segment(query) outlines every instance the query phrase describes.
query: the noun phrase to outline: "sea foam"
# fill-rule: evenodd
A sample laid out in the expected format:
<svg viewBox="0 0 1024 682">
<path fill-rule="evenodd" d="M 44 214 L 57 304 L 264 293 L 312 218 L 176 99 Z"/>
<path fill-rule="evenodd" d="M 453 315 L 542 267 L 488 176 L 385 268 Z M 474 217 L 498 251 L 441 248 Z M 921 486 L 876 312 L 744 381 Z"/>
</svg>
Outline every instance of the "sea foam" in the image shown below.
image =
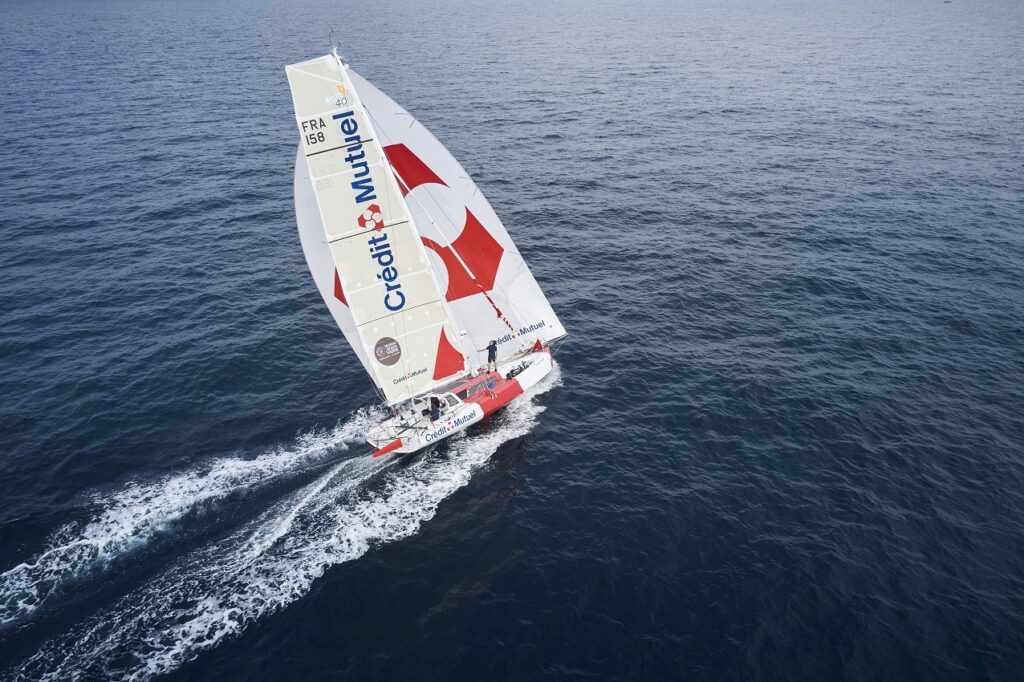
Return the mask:
<svg viewBox="0 0 1024 682">
<path fill-rule="evenodd" d="M 544 408 L 531 399 L 559 383 L 558 367 L 543 382 L 500 412 L 485 431 L 451 438 L 444 456 L 428 453 L 404 467 L 392 466 L 398 459 L 349 458 L 331 466 L 321 476 L 276 504 L 230 536 L 181 557 L 154 578 L 44 646 L 17 670 L 21 676 L 57 680 L 93 675 L 146 679 L 172 670 L 229 637 L 236 635 L 251 623 L 304 596 L 314 582 L 332 566 L 361 557 L 374 546 L 409 537 L 434 516 L 441 502 L 464 485 L 503 443 L 528 433 Z"/>
<path fill-rule="evenodd" d="M 45 550 L 31 560 L 13 567 L 0 575 L 0 626 L 16 623 L 31 615 L 55 592 L 68 583 L 100 572 L 112 562 L 144 546 L 162 533 L 173 532 L 174 524 L 187 515 L 211 507 L 228 496 L 322 462 L 361 440 L 362 432 L 382 415 L 377 410 L 363 409 L 333 429 L 305 434 L 289 447 L 278 448 L 251 459 L 221 458 L 201 466 L 153 480 L 133 482 L 112 495 L 93 497 L 98 511 L 86 524 L 68 525 L 56 532 Z"/>
</svg>

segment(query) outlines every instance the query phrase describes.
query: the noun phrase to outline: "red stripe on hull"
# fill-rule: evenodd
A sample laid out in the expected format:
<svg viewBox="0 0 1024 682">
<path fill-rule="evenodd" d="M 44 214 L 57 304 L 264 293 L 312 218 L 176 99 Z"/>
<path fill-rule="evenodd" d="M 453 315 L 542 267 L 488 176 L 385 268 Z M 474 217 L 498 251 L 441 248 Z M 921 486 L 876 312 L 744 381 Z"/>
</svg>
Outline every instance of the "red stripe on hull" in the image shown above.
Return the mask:
<svg viewBox="0 0 1024 682">
<path fill-rule="evenodd" d="M 387 445 L 377 450 L 373 453 L 372 457 L 375 458 L 382 456 L 391 452 L 401 447 L 402 445 L 402 439 L 396 439 Z"/>
<path fill-rule="evenodd" d="M 507 380 L 502 378 L 497 378 L 493 389 L 483 389 L 471 396 L 467 401 L 479 404 L 482 408 L 485 416 L 489 415 L 501 408 L 523 393 L 523 389 L 516 379 Z"/>
</svg>

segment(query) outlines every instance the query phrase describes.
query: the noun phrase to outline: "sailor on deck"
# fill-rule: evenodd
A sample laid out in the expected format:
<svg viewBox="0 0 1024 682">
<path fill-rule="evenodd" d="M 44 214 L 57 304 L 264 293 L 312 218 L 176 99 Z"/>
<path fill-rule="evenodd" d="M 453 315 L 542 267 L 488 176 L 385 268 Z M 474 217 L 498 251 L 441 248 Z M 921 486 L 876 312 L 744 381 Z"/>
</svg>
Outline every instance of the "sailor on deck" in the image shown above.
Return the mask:
<svg viewBox="0 0 1024 682">
<path fill-rule="evenodd" d="M 478 352 L 487 351 L 487 372 L 496 371 L 496 366 L 497 344 L 495 340 L 491 340 L 485 349 L 479 349 Z"/>
</svg>

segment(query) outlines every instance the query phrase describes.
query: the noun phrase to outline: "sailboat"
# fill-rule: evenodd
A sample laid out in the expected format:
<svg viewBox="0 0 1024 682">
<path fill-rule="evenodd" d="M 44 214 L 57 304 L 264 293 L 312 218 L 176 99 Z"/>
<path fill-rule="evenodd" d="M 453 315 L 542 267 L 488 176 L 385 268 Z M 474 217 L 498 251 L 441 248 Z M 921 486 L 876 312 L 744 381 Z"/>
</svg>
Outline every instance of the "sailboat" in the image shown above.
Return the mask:
<svg viewBox="0 0 1024 682">
<path fill-rule="evenodd" d="M 286 67 L 300 138 L 294 173 L 295 213 L 303 251 L 315 282 L 331 314 L 369 376 L 389 415 L 365 433 L 375 456 L 418 451 L 472 426 L 542 380 L 553 368 L 552 345 L 568 335 L 496 213 L 461 165 L 417 119 L 352 69 L 335 51 L 330 54 Z M 485 363 L 487 345 L 497 345 L 495 364 Z"/>
</svg>

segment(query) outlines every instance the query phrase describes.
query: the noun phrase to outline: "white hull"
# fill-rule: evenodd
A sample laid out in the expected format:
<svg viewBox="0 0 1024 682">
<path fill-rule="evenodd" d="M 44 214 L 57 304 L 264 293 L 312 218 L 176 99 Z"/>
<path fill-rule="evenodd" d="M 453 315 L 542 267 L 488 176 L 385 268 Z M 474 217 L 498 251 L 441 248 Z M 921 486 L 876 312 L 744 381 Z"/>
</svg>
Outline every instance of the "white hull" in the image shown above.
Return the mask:
<svg viewBox="0 0 1024 682">
<path fill-rule="evenodd" d="M 429 395 L 403 406 L 396 416 L 379 423 L 367 432 L 366 439 L 376 450 L 374 457 L 390 453 L 411 453 L 434 444 L 479 422 L 540 382 L 553 369 L 553 361 L 548 348 L 509 360 L 499 365 L 496 373 L 484 373 L 474 377 L 467 377 L 434 394 L 441 399 L 443 409 L 434 421 L 423 409 L 429 404 Z"/>
</svg>

